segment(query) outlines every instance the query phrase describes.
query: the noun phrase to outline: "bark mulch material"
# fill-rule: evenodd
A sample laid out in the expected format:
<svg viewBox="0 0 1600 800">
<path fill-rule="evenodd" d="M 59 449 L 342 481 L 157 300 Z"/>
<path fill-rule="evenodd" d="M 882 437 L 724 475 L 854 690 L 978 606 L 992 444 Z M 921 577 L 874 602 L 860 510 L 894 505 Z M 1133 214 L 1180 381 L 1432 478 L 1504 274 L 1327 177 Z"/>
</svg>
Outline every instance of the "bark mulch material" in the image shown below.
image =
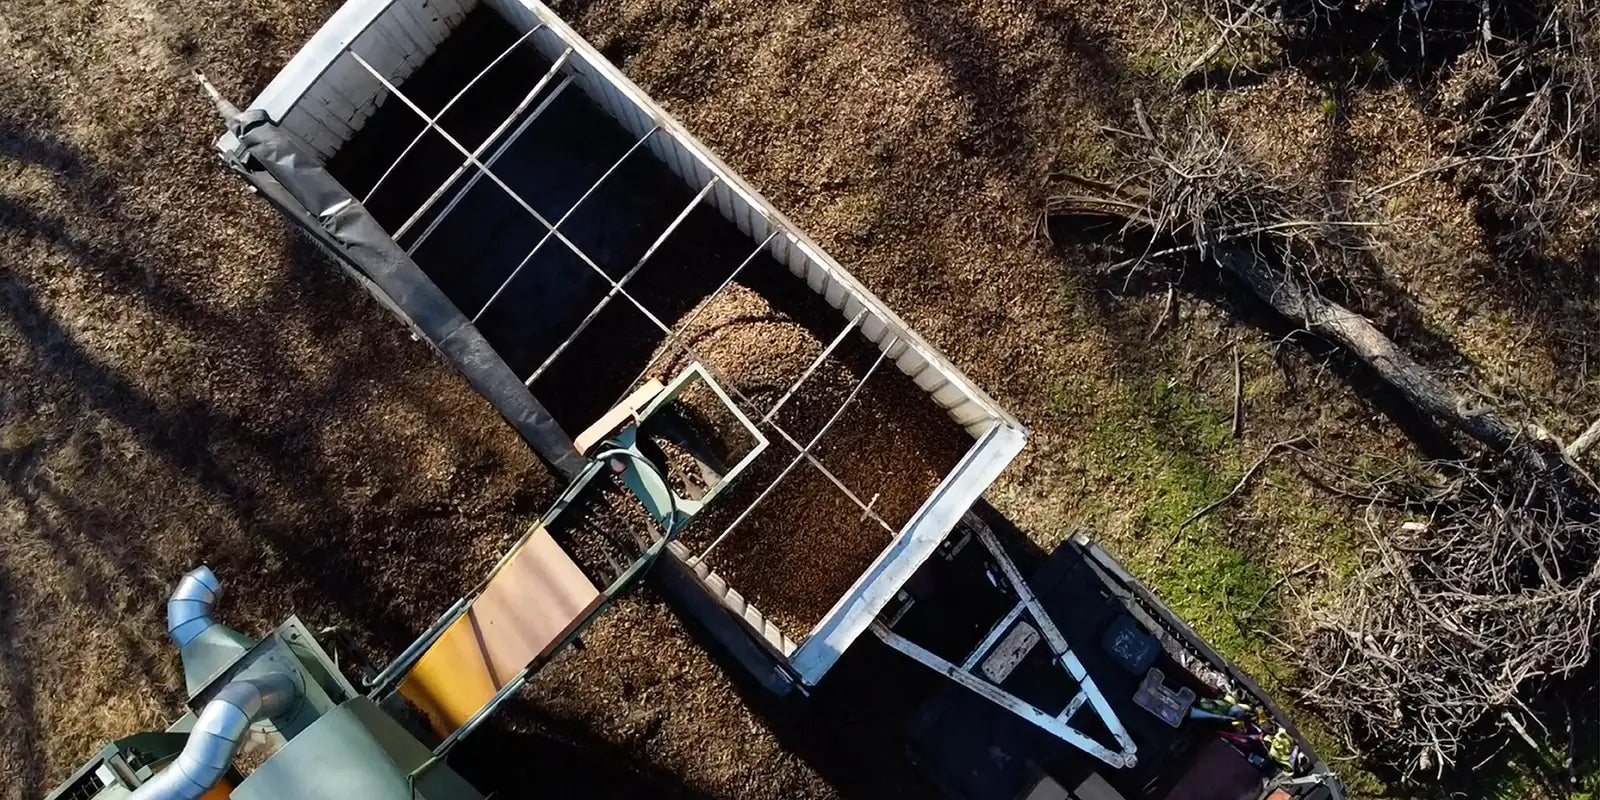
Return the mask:
<svg viewBox="0 0 1600 800">
<path fill-rule="evenodd" d="M 811 452 L 882 521 L 881 525 L 811 463 L 803 462 L 785 475 L 781 473 L 799 451 L 769 424 L 762 426 L 771 444 L 683 533 L 685 543 L 696 553 L 712 543 L 776 480 L 778 486 L 746 515 L 710 556 L 712 566 L 792 638 L 803 638 L 851 586 L 929 496 L 974 442 L 887 360 L 868 376 L 878 351 L 854 332 L 789 395 L 772 420 L 804 447 L 844 407 Z M 761 419 L 808 370 L 844 323 L 834 314 L 825 339 L 755 290 L 735 282 L 691 313 L 694 321 L 679 336 L 731 386 L 725 387 L 755 420 Z M 694 356 L 666 345 L 655 356 L 667 376 L 686 366 Z M 864 377 L 866 381 L 852 399 L 852 392 Z"/>
</svg>

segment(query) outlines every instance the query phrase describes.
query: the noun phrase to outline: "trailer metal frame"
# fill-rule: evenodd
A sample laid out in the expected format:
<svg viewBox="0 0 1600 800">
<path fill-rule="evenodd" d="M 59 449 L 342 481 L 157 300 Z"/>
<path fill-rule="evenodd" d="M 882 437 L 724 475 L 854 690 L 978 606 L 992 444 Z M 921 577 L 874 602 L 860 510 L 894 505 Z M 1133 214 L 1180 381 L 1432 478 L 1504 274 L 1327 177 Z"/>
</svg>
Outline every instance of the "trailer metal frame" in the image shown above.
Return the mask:
<svg viewBox="0 0 1600 800">
<path fill-rule="evenodd" d="M 667 326 L 629 291 L 627 275 L 613 279 L 560 230 L 571 209 L 553 221 L 539 213 L 495 172 L 495 162 L 557 93 L 576 87 L 633 136 L 633 147 L 586 191 L 585 199 L 625 160 L 645 149 L 698 193 L 689 208 L 709 204 L 751 238 L 756 250 L 717 289 L 725 289 L 757 254 L 769 253 L 838 310 L 846 323 L 835 343 L 856 332 L 877 346 L 883 358 L 908 376 L 974 438 L 973 445 L 906 525 L 895 529 L 817 457 L 809 445 L 774 423 L 769 410 L 755 409 L 774 436 L 845 495 L 870 520 L 894 538 L 794 650 L 775 654 L 800 687 L 815 685 L 945 537 L 965 511 L 1022 448 L 1028 432 L 668 115 L 544 5 L 532 0 L 482 0 L 521 32 L 507 51 L 533 46 L 551 65 L 490 137 L 472 149 L 438 125 L 442 111 L 429 115 L 400 86 L 476 4 L 476 0 L 352 0 L 340 8 L 250 106 L 304 144 L 312 166 L 320 168 L 387 100 L 403 104 L 423 121 L 421 136 L 441 136 L 463 159 L 447 184 L 456 194 L 441 207 L 437 196 L 401 229 L 410 237 L 427 214 L 434 214 L 418 238 L 426 238 L 469 188 L 487 177 L 544 230 L 534 251 L 554 240 L 602 278 L 606 295 L 600 305 L 619 299 L 644 315 L 675 348 L 697 357 L 692 345 L 678 335 L 685 325 Z M 431 295 L 436 304 L 449 304 L 414 264 L 402 262 L 403 286 L 364 281 L 411 323 L 410 299 Z M 483 308 L 427 338 L 466 373 L 478 366 L 452 354 L 463 337 L 471 338 Z M 293 207 L 280 188 L 272 197 L 298 221 L 325 229 L 318 238 L 338 250 L 338 236 L 326 234 L 334 216 L 327 207 Z M 217 142 L 226 157 L 238 161 L 241 151 L 237 131 Z M 518 379 L 527 387 L 548 367 L 549 360 Z M 372 266 L 355 263 L 351 269 L 364 279 L 374 273 Z M 406 168 L 396 164 L 384 171 L 390 184 Z M 342 213 L 360 213 L 360 204 L 352 197 Z M 528 405 L 501 392 L 490 400 Z M 566 475 L 574 478 L 579 467 L 569 460 Z M 501 52 L 483 73 L 506 60 Z M 403 251 L 409 257 L 418 243 L 409 241 Z M 533 258 L 531 252 L 506 280 Z M 383 232 L 392 242 L 399 230 Z M 733 396 L 750 409 L 747 397 Z"/>
</svg>

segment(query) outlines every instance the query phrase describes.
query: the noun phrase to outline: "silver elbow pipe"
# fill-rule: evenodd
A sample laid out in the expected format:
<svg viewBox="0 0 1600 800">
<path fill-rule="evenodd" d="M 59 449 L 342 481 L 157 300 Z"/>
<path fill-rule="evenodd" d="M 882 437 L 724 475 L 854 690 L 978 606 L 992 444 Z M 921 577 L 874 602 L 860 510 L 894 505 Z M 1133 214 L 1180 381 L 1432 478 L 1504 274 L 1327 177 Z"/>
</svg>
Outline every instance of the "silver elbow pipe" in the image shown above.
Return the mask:
<svg viewBox="0 0 1600 800">
<path fill-rule="evenodd" d="M 182 751 L 172 763 L 134 791 L 128 800 L 197 800 L 214 788 L 227 772 L 250 725 L 258 720 L 278 715 L 290 709 L 296 700 L 299 692 L 297 684 L 285 673 L 274 672 L 236 680 L 224 686 L 202 709 Z"/>
<path fill-rule="evenodd" d="M 167 630 L 181 650 L 207 629 L 216 624 L 212 616 L 212 611 L 221 593 L 220 583 L 214 573 L 207 566 L 200 566 L 190 571 L 180 580 L 167 601 Z"/>
</svg>

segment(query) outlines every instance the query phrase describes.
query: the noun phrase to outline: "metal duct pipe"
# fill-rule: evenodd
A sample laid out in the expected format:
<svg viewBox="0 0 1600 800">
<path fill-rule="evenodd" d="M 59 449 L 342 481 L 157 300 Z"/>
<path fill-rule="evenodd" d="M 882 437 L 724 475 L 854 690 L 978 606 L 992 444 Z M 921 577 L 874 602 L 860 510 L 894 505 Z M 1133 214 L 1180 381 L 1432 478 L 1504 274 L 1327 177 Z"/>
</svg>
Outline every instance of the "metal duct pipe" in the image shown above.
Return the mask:
<svg viewBox="0 0 1600 800">
<path fill-rule="evenodd" d="M 164 769 L 132 793 L 129 800 L 199 800 L 217 784 L 228 770 L 244 736 L 253 722 L 280 714 L 291 708 L 300 693 L 297 684 L 286 673 L 270 672 L 253 677 L 237 679 L 224 686 L 203 708 L 180 755 Z"/>
<path fill-rule="evenodd" d="M 212 611 L 221 593 L 220 581 L 207 566 L 199 566 L 183 576 L 169 597 L 167 604 L 167 630 L 181 650 L 207 629 L 217 624 L 212 617 Z"/>
</svg>

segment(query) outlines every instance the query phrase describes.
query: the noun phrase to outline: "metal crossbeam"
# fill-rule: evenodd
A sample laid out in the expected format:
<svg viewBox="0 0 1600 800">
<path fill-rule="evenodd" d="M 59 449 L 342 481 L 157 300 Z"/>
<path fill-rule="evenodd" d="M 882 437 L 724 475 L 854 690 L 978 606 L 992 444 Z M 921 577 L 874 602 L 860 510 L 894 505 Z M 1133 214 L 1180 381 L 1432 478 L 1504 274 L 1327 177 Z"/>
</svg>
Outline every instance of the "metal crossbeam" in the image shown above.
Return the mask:
<svg viewBox="0 0 1600 800">
<path fill-rule="evenodd" d="M 1021 718 L 1115 767 L 1122 768 L 1131 766 L 1136 762 L 1131 742 L 1120 752 L 1113 751 L 1070 725 L 1061 717 L 1044 711 L 1016 697 L 995 684 L 980 678 L 899 634 L 878 620 L 873 620 L 868 628 L 884 643 Z"/>
<path fill-rule="evenodd" d="M 759 256 L 779 233 L 775 228 L 723 281 L 716 289 L 706 296 L 687 317 L 676 325 L 657 355 L 653 356 L 650 360 L 612 405 L 620 403 L 632 389 L 650 373 L 659 358 L 669 352 L 683 333 L 692 327 L 693 322 L 711 305 L 713 300 L 732 283 L 743 270 Z"/>
<path fill-rule="evenodd" d="M 664 333 L 670 335 L 671 331 L 657 316 L 630 294 L 620 289 L 615 281 L 591 258 L 541 214 L 524 198 L 507 184 L 482 161 L 446 131 L 438 129 L 440 135 L 467 158 L 467 162 L 478 169 L 478 176 L 487 177 L 520 207 L 538 222 L 605 282 L 631 303 Z M 369 63 L 347 47 L 357 62 L 414 112 L 425 120 L 431 121 L 430 117 L 414 102 Z M 510 144 L 509 140 L 495 155 L 499 155 Z M 568 76 L 564 84 L 572 79 Z"/>
<path fill-rule="evenodd" d="M 568 347 L 576 340 L 610 303 L 630 280 L 640 271 L 666 240 L 712 191 L 719 181 L 714 176 L 655 240 L 632 268 L 619 279 L 613 287 L 584 318 L 577 327 L 544 361 L 523 383 L 527 386 L 531 386 Z"/>
<path fill-rule="evenodd" d="M 971 652 L 962 664 L 962 669 L 967 670 L 974 669 L 997 643 L 1004 634 L 1020 617 L 1026 607 L 1024 603 L 1018 601 L 1009 612 L 993 625 L 984 638 Z"/>
<path fill-rule="evenodd" d="M 545 23 L 540 23 L 523 34 L 480 71 L 442 107 L 434 118 L 440 119 L 486 75 L 538 31 L 546 27 Z M 425 126 L 411 141 L 395 160 L 373 185 L 361 200 L 363 205 L 369 204 L 371 199 L 404 159 L 423 139 L 430 128 Z"/>
<path fill-rule="evenodd" d="M 864 307 L 824 349 L 776 402 L 763 418 L 761 422 L 770 422 L 781 408 L 795 393 L 800 387 L 840 345 L 865 317 L 868 310 Z M 883 347 L 885 354 L 888 348 Z"/>
<path fill-rule="evenodd" d="M 541 107 L 524 119 L 483 162 L 486 168 L 492 168 L 505 153 L 517 142 L 539 117 L 547 106 L 554 102 L 574 80 L 570 74 L 554 87 Z M 434 232 L 465 198 L 483 177 L 483 172 L 474 172 L 463 187 L 452 194 L 451 198 L 442 211 L 435 215 L 420 235 L 406 249 L 407 255 L 414 255 Z"/>
<path fill-rule="evenodd" d="M 832 426 L 844 413 L 888 354 L 884 350 L 852 389 L 840 406 L 805 446 L 785 467 L 780 473 L 725 529 L 698 557 L 702 561 L 773 491 L 794 468 L 799 465 Z"/>
<path fill-rule="evenodd" d="M 347 45 L 345 50 L 392 94 L 439 133 L 445 140 L 465 156 L 468 164 L 478 170 L 473 179 L 486 177 L 540 224 L 622 297 L 635 307 L 663 333 L 670 337 L 674 331 L 614 280 L 591 258 L 507 184 L 486 164 L 446 131 L 437 127 L 436 121 L 386 77 Z M 803 445 L 779 425 L 769 422 L 770 429 L 793 447 L 826 478 L 872 519 L 892 536 L 898 533 Z M 720 374 L 713 363 L 701 357 L 692 345 L 682 344 L 683 349 L 693 358 L 706 366 L 753 414 L 757 406 L 730 381 Z M 494 160 L 510 144 L 508 140 L 489 160 Z M 434 220 L 435 225 L 453 207 L 453 203 Z"/>
<path fill-rule="evenodd" d="M 659 130 L 659 126 L 652 128 L 638 140 L 602 174 L 554 224 L 512 271 L 480 309 L 473 316 L 471 320 L 474 324 L 488 308 L 515 279 L 521 271 L 535 256 L 540 249 L 552 238 L 554 234 L 610 176 L 626 162 L 631 155 Z"/>
<path fill-rule="evenodd" d="M 461 176 L 475 164 L 487 172 L 487 168 L 478 158 L 510 127 L 554 77 L 558 75 L 573 51 L 570 47 L 541 78 L 516 107 L 475 150 L 469 152 L 452 136 L 438 125 L 438 118 L 429 115 L 385 79 L 361 55 L 351 52 L 356 61 L 381 81 L 409 107 L 425 120 L 426 125 L 419 137 L 431 130 L 436 131 L 451 144 L 464 153 L 467 158 L 392 235 L 397 241 L 418 222 Z M 548 107 L 573 78 L 567 74 L 558 89 L 550 94 L 519 128 L 518 135 Z M 431 231 L 454 207 L 453 202 L 407 252 L 415 252 Z M 490 160 L 497 158 L 516 137 L 507 140 Z M 462 196 L 474 186 L 475 180 L 461 190 L 456 197 Z"/>
</svg>

